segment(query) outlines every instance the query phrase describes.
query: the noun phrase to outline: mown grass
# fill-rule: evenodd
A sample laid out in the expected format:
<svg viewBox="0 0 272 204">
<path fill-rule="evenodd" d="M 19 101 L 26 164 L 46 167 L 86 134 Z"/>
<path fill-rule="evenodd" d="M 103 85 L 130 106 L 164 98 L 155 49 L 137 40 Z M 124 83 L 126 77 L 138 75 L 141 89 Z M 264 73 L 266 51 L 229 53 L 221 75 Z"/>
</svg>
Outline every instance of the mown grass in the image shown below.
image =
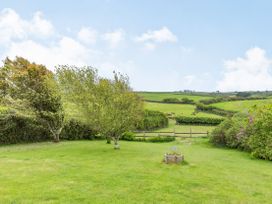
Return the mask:
<svg viewBox="0 0 272 204">
<path fill-rule="evenodd" d="M 189 139 L 168 143 L 159 144 L 136 142 L 121 142 L 121 150 L 113 150 L 112 146 L 105 144 L 105 141 L 88 141 L 62 142 L 58 144 L 48 143 L 21 145 L 13 145 L 0 148 L 0 203 L 105 203 L 193 203 L 271 203 L 272 191 L 272 162 L 251 159 L 249 154 L 234 150 L 215 148 L 209 145 L 206 139 Z M 179 147 L 184 154 L 188 165 L 167 165 L 161 162 L 164 154 L 174 145 Z"/>
<path fill-rule="evenodd" d="M 240 111 L 245 112 L 249 110 L 249 109 L 255 105 L 260 105 L 272 103 L 272 99 L 266 99 L 264 100 L 253 100 L 235 101 L 224 102 L 216 103 L 212 104 L 212 107 L 213 106 L 227 110 Z"/>
<path fill-rule="evenodd" d="M 213 97 L 206 96 L 202 96 L 187 94 L 182 93 L 166 92 L 137 92 L 137 94 L 138 94 L 144 98 L 146 100 L 162 101 L 163 99 L 168 98 L 178 98 L 176 99 L 188 98 L 194 100 L 196 102 L 203 99 L 208 99 Z"/>
<path fill-rule="evenodd" d="M 164 113 L 175 113 L 176 116 L 180 115 L 181 116 L 188 116 L 195 117 L 193 116 L 204 117 L 214 117 L 218 118 L 222 116 L 200 112 L 196 113 L 195 114 L 195 107 L 194 105 L 186 104 L 167 104 L 161 103 L 145 102 L 145 108 L 151 110 L 155 110 L 160 111 Z"/>
</svg>

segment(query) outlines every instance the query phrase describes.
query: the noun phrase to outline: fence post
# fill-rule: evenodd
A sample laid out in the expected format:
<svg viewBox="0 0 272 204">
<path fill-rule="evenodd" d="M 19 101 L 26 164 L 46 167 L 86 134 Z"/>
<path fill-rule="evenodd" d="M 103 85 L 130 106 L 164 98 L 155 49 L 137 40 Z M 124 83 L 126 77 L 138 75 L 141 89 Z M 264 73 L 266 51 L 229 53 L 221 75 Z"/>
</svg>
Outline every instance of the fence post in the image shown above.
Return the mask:
<svg viewBox="0 0 272 204">
<path fill-rule="evenodd" d="M 209 131 L 207 131 L 207 138 L 209 135 Z"/>
<path fill-rule="evenodd" d="M 173 135 L 175 138 L 175 127 L 173 131 Z"/>
<path fill-rule="evenodd" d="M 146 134 L 144 130 L 144 139 L 146 139 Z"/>
<path fill-rule="evenodd" d="M 192 137 L 192 130 L 190 126 L 190 137 Z"/>
</svg>

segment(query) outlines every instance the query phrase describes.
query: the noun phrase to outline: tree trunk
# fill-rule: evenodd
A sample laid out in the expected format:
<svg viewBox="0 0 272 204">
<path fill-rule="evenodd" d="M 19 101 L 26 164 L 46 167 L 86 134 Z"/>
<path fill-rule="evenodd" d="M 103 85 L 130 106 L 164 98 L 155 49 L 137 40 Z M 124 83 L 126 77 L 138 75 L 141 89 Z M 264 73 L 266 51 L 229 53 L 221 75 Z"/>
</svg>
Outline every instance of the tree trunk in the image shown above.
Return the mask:
<svg viewBox="0 0 272 204">
<path fill-rule="evenodd" d="M 107 143 L 106 141 L 107 144 L 111 144 L 111 137 L 107 136 L 106 139 Z"/>
<path fill-rule="evenodd" d="M 118 139 L 120 138 L 114 138 L 114 149 L 120 149 L 120 144 L 119 146 Z"/>
</svg>

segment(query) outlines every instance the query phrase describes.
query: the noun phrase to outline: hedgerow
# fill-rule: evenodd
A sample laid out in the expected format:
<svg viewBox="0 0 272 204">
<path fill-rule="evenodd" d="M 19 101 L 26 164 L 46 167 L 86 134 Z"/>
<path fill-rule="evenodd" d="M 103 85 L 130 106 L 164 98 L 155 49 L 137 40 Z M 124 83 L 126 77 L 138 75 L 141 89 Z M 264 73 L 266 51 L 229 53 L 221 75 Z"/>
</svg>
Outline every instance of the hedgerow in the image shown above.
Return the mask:
<svg viewBox="0 0 272 204">
<path fill-rule="evenodd" d="M 205 105 L 201 103 L 197 103 L 196 106 L 196 111 L 199 112 L 203 112 L 210 113 L 222 116 L 231 116 L 235 114 L 236 113 L 235 111 L 231 111 L 222 109 L 209 105 Z"/>
<path fill-rule="evenodd" d="M 217 125 L 221 123 L 224 119 L 220 118 L 201 117 L 193 117 L 183 116 L 179 116 L 174 119 L 176 119 L 176 123 L 179 124 L 185 124 L 202 125 Z"/>
<path fill-rule="evenodd" d="M 144 112 L 144 117 L 142 121 L 138 123 L 136 127 L 138 131 L 139 130 L 152 130 L 160 128 L 167 127 L 168 125 L 168 119 L 164 113 L 158 111 L 146 110 Z"/>
</svg>

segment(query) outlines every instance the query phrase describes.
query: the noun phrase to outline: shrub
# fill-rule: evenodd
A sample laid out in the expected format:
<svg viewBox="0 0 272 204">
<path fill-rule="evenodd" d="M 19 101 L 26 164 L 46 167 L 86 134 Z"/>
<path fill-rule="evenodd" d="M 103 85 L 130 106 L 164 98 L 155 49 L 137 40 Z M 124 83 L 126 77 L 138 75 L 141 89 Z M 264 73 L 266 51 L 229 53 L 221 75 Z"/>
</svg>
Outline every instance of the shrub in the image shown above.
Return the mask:
<svg viewBox="0 0 272 204">
<path fill-rule="evenodd" d="M 175 137 L 167 136 L 153 136 L 155 137 L 141 138 L 135 138 L 134 141 L 143 142 L 148 142 L 157 143 L 170 142 L 175 141 Z"/>
<path fill-rule="evenodd" d="M 70 120 L 66 122 L 62 131 L 61 136 L 62 139 L 71 140 L 83 140 L 81 139 L 91 140 L 95 139 L 97 134 L 91 127 L 84 123 L 80 121 L 73 119 Z"/>
<path fill-rule="evenodd" d="M 179 99 L 175 98 L 166 98 L 162 100 L 163 102 L 168 103 L 179 103 L 180 102 Z"/>
<path fill-rule="evenodd" d="M 155 143 L 170 142 L 175 141 L 175 137 L 167 136 L 154 136 L 156 137 L 151 137 L 146 140 L 149 142 Z"/>
<path fill-rule="evenodd" d="M 248 124 L 248 119 L 246 115 L 241 114 L 237 114 L 231 118 L 226 119 L 211 132 L 210 136 L 210 140 L 213 144 L 218 145 L 224 146 L 232 148 L 238 148 L 242 149 L 247 150 L 249 149 L 247 144 L 249 135 L 248 132 L 248 127 L 247 122 Z"/>
<path fill-rule="evenodd" d="M 249 139 L 249 146 L 251 150 L 253 156 L 259 158 L 268 160 L 272 160 L 272 122 L 271 124 L 272 118 L 272 104 L 257 108 L 254 112 L 253 120 L 250 121 L 251 133 L 251 135 Z"/>
<path fill-rule="evenodd" d="M 179 124 L 186 124 L 203 125 L 217 125 L 221 123 L 224 119 L 220 118 L 216 118 L 202 117 L 193 117 L 183 116 L 179 116 L 174 119 L 176 119 L 176 123 Z"/>
<path fill-rule="evenodd" d="M 125 132 L 125 134 L 124 132 L 120 138 L 120 140 L 133 141 L 135 140 L 135 133 L 131 132 Z"/>
<path fill-rule="evenodd" d="M 195 103 L 194 100 L 193 100 L 185 97 L 181 99 L 181 103 L 186 104 L 194 104 Z"/>
<path fill-rule="evenodd" d="M 168 125 L 168 119 L 164 113 L 157 111 L 146 110 L 145 109 L 144 116 L 143 120 L 139 123 L 137 124 L 136 128 L 139 130 L 152 130 L 160 128 L 167 127 Z"/>
<path fill-rule="evenodd" d="M 19 143 L 32 142 L 36 142 L 45 141 L 50 139 L 50 134 L 48 130 L 44 128 L 42 124 L 34 117 L 23 115 L 21 115 L 16 113 L 8 112 L 10 113 L 0 114 L 0 144 L 12 144 Z"/>
</svg>

